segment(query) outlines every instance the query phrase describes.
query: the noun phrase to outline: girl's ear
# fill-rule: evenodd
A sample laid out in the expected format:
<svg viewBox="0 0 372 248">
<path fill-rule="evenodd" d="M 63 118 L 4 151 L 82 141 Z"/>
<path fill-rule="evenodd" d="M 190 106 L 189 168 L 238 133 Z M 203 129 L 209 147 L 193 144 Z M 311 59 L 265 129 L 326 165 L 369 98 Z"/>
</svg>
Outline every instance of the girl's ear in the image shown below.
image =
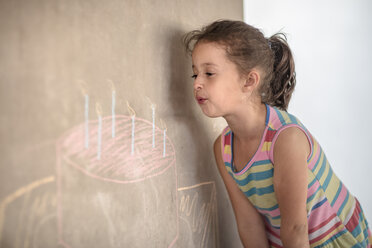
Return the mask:
<svg viewBox="0 0 372 248">
<path fill-rule="evenodd" d="M 258 85 L 260 80 L 260 76 L 259 72 L 255 69 L 252 69 L 245 78 L 245 81 L 243 87 L 243 91 L 246 92 L 252 92 Z"/>
</svg>

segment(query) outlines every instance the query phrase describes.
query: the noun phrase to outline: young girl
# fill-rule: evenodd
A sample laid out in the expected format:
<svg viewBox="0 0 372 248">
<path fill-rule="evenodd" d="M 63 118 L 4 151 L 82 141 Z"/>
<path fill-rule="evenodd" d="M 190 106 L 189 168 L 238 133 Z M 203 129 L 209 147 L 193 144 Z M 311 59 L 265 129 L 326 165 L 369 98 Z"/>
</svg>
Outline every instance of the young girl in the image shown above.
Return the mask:
<svg viewBox="0 0 372 248">
<path fill-rule="evenodd" d="M 293 247 L 297 248 L 308 247 L 371 247 L 372 238 L 364 214 L 358 201 L 347 189 L 333 172 L 320 146 L 312 135 L 296 117 L 286 112 L 296 82 L 293 57 L 283 34 L 276 34 L 266 39 L 259 30 L 240 21 L 221 20 L 187 34 L 184 39 L 187 50 L 192 54 L 192 63 L 195 98 L 204 114 L 210 117 L 224 117 L 228 125 L 214 143 L 214 152 L 219 171 L 227 189 L 234 211 L 241 240 L 245 247 Z"/>
</svg>

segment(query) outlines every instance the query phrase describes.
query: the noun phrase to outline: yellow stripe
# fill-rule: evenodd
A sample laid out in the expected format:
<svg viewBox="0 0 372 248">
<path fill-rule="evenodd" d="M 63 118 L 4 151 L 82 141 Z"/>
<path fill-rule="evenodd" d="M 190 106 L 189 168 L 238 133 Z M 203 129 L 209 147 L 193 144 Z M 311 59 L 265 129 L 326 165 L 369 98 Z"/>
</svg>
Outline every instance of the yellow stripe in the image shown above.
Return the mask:
<svg viewBox="0 0 372 248">
<path fill-rule="evenodd" d="M 291 123 L 291 119 L 289 117 L 288 113 L 284 112 L 286 111 L 281 111 L 281 113 L 286 124 L 287 124 Z"/>
<path fill-rule="evenodd" d="M 267 217 L 272 225 L 275 226 L 280 226 L 281 224 L 281 219 L 279 218 L 277 219 L 273 219 L 268 216 Z"/>
<path fill-rule="evenodd" d="M 273 184 L 273 182 L 272 178 L 269 178 L 269 179 L 257 181 L 253 180 L 247 184 L 242 186 L 239 185 L 239 188 L 244 192 L 246 192 L 255 187 L 258 188 L 264 188 L 268 187 Z"/>
<path fill-rule="evenodd" d="M 269 128 L 270 128 L 274 130 L 275 130 L 274 126 L 273 126 L 272 122 L 269 122 L 268 124 Z"/>
<path fill-rule="evenodd" d="M 270 208 L 276 205 L 277 205 L 276 197 L 274 192 L 260 196 L 255 194 L 249 197 L 249 200 L 256 206 L 260 208 Z"/>
<path fill-rule="evenodd" d="M 319 171 L 322 167 L 322 165 L 325 155 L 324 157 L 324 153 L 322 153 L 319 161 L 316 165 L 316 167 L 313 173 L 316 175 L 317 175 Z"/>
<path fill-rule="evenodd" d="M 327 160 L 326 161 L 325 168 L 323 173 L 320 179 L 319 180 L 320 184 L 323 185 L 327 177 L 330 170 L 330 167 Z"/>
<path fill-rule="evenodd" d="M 339 216 L 342 221 L 346 219 L 347 216 L 352 210 L 354 203 L 355 199 L 349 192 L 349 197 L 342 211 Z"/>
<path fill-rule="evenodd" d="M 224 149 L 224 153 L 227 154 L 231 155 L 231 146 L 229 145 L 225 145 Z"/>
<path fill-rule="evenodd" d="M 252 166 L 248 169 L 249 173 L 247 171 L 241 175 L 234 175 L 234 176 L 237 180 L 241 181 L 247 178 L 249 174 L 260 172 L 267 171 L 273 168 L 273 165 L 270 163 L 266 164 L 264 164 L 257 166 Z"/>
<path fill-rule="evenodd" d="M 319 148 L 318 143 L 314 140 L 313 139 L 314 144 L 313 145 L 313 151 L 311 157 L 309 161 L 310 164 L 315 157 L 317 153 Z"/>
<path fill-rule="evenodd" d="M 264 142 L 264 143 L 261 150 L 262 152 L 269 151 L 271 147 L 272 142 Z"/>
<path fill-rule="evenodd" d="M 328 186 L 326 190 L 326 194 L 330 202 L 332 202 L 334 199 L 336 195 L 338 189 L 340 185 L 340 181 L 334 173 L 333 174 L 330 181 Z"/>
</svg>

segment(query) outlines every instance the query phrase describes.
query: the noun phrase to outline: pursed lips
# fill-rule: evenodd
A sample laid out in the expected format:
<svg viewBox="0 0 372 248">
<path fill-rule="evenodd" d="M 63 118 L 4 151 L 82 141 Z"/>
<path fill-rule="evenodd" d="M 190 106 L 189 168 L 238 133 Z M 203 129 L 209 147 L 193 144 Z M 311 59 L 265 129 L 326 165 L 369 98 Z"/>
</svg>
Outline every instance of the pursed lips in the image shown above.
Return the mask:
<svg viewBox="0 0 372 248">
<path fill-rule="evenodd" d="M 198 103 L 201 104 L 205 103 L 207 100 L 208 99 L 203 97 L 197 96 L 195 97 Z"/>
</svg>

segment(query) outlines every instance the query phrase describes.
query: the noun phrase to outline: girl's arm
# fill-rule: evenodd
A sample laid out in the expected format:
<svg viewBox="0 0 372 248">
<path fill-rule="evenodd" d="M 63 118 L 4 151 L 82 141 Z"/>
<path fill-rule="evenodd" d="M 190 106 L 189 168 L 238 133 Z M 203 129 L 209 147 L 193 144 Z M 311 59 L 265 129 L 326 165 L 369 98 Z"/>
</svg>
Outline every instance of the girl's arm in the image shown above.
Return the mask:
<svg viewBox="0 0 372 248">
<path fill-rule="evenodd" d="M 274 148 L 274 188 L 278 203 L 281 215 L 281 240 L 285 248 L 309 248 L 307 215 L 306 207 L 307 195 L 307 188 L 308 184 L 307 177 L 307 158 L 310 152 L 310 147 L 306 135 L 298 128 L 291 127 L 282 131 L 279 135 Z"/>
<path fill-rule="evenodd" d="M 214 152 L 219 172 L 223 180 L 233 207 L 240 237 L 241 240 L 245 248 L 252 247 L 254 248 L 269 247 L 264 225 L 262 218 L 244 194 L 238 187 L 235 181 L 228 173 L 226 169 L 222 158 L 221 149 L 221 135 L 216 140 L 214 144 Z"/>
</svg>

